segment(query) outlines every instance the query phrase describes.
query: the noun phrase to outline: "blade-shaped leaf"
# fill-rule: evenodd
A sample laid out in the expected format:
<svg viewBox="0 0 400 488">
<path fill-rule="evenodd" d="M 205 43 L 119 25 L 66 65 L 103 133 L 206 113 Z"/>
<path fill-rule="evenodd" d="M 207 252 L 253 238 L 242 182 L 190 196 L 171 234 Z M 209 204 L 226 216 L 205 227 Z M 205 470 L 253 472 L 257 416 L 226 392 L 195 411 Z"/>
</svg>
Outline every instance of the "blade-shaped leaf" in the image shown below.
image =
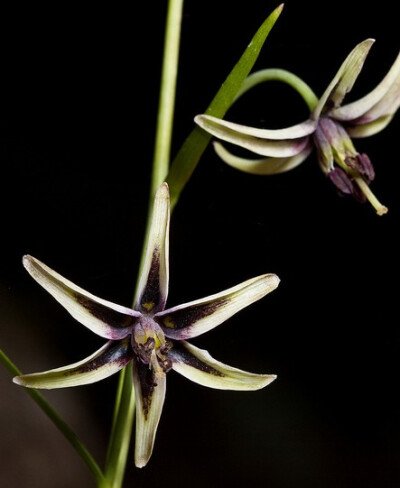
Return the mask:
<svg viewBox="0 0 400 488">
<path fill-rule="evenodd" d="M 232 104 L 244 81 L 250 72 L 257 59 L 263 45 L 272 28 L 279 17 L 283 8 L 283 4 L 280 4 L 270 15 L 264 22 L 256 33 L 239 60 L 230 73 L 210 104 L 206 111 L 207 114 L 217 117 L 222 118 Z M 185 141 L 174 160 L 167 178 L 170 187 L 171 195 L 171 207 L 175 206 L 180 194 L 196 167 L 200 158 L 211 139 L 211 135 L 205 133 L 200 129 L 197 126 L 191 133 Z"/>
<path fill-rule="evenodd" d="M 157 360 L 155 351 L 153 351 L 152 360 L 150 365 L 144 364 L 139 360 L 135 360 L 135 365 L 133 371 L 133 376 L 137 402 L 136 413 L 136 429 L 135 452 L 135 466 L 144 468 L 151 456 L 153 449 L 156 432 L 161 415 L 166 391 L 166 375 L 159 365 Z"/>
<path fill-rule="evenodd" d="M 133 353 L 129 338 L 119 341 L 110 341 L 93 354 L 87 358 L 74 364 L 40 373 L 29 374 L 18 376 L 13 379 L 14 383 L 23 386 L 31 388 L 52 389 L 70 387 L 88 384 L 96 382 L 106 378 L 121 370 L 133 358 Z"/>
<path fill-rule="evenodd" d="M 151 224 L 145 259 L 138 287 L 138 296 L 136 307 L 144 312 L 155 312 L 164 308 L 168 293 L 168 282 L 169 226 L 170 213 L 169 208 L 169 192 L 167 183 L 163 183 L 158 189 L 155 196 L 153 207 Z"/>
<path fill-rule="evenodd" d="M 166 336 L 175 339 L 186 339 L 198 336 L 217 326 L 242 309 L 260 299 L 275 289 L 279 283 L 279 278 L 273 274 L 267 274 L 246 281 L 236 286 L 214 295 L 198 300 L 193 301 L 161 312 L 155 315 L 154 318 L 160 325 L 163 329 Z"/>
<path fill-rule="evenodd" d="M 132 326 L 141 314 L 133 310 L 96 297 L 65 278 L 32 256 L 26 255 L 23 259 L 24 266 L 32 277 L 44 288 L 77 320 L 82 324 L 100 336 L 109 339 L 117 340 L 125 337 L 130 333 Z"/>
<path fill-rule="evenodd" d="M 214 148 L 219 157 L 226 163 L 232 167 L 247 173 L 258 175 L 271 175 L 285 172 L 295 168 L 299 165 L 308 157 L 312 150 L 312 145 L 308 144 L 305 149 L 295 156 L 284 158 L 271 158 L 251 159 L 239 157 L 232 154 L 223 146 L 220 143 L 214 142 Z"/>
<path fill-rule="evenodd" d="M 198 348 L 184 341 L 179 341 L 174 345 L 169 354 L 172 364 L 173 369 L 187 378 L 199 384 L 212 388 L 226 390 L 257 390 L 266 386 L 276 379 L 276 375 L 264 374 L 256 374 L 244 371 L 224 364 L 216 360 L 206 351 Z"/>
</svg>

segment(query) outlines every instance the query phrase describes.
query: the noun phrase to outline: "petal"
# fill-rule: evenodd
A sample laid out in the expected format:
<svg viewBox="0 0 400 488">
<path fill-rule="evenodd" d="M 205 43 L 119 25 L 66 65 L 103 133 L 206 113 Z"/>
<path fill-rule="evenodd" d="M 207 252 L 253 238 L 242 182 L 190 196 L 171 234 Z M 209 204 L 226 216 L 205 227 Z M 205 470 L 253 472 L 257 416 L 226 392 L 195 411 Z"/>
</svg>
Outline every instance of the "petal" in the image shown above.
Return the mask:
<svg viewBox="0 0 400 488">
<path fill-rule="evenodd" d="M 352 122 L 358 124 L 362 124 L 374 121 L 379 118 L 386 115 L 394 115 L 399 107 L 400 103 L 400 77 L 392 84 L 392 85 L 383 98 L 377 103 L 368 111 L 363 115 L 359 118 Z"/>
<path fill-rule="evenodd" d="M 181 341 L 176 343 L 169 353 L 169 357 L 172 362 L 172 368 L 190 380 L 207 387 L 224 390 L 257 390 L 266 386 L 276 379 L 276 375 L 262 374 L 256 374 L 240 370 L 229 366 L 217 361 L 205 350 L 200 349 L 184 341 Z"/>
<path fill-rule="evenodd" d="M 151 225 L 148 240 L 146 255 L 138 288 L 138 296 L 136 304 L 136 308 L 145 312 L 162 310 L 166 303 L 168 291 L 168 255 L 169 233 L 170 205 L 168 183 L 163 183 L 158 189 L 154 201 Z"/>
<path fill-rule="evenodd" d="M 166 387 L 166 375 L 159 365 L 157 360 L 155 351 L 153 351 L 151 365 L 144 364 L 139 360 L 135 360 L 135 364 L 133 377 L 137 402 L 136 415 L 135 466 L 144 468 L 151 456 L 153 449 L 156 432 L 160 418 L 165 397 Z"/>
<path fill-rule="evenodd" d="M 260 299 L 273 290 L 278 286 L 280 280 L 275 274 L 267 274 L 246 281 L 236 286 L 217 294 L 172 308 L 166 310 L 155 315 L 154 318 L 163 329 L 166 336 L 173 339 L 186 339 L 198 336 L 217 326 L 245 307 Z"/>
<path fill-rule="evenodd" d="M 26 387 L 47 389 L 62 388 L 88 384 L 96 382 L 106 378 L 116 373 L 126 366 L 133 357 L 133 353 L 129 338 L 119 341 L 109 341 L 97 351 L 86 359 L 70 365 L 40 373 L 29 374 L 18 376 L 13 379 L 14 383 Z"/>
<path fill-rule="evenodd" d="M 345 96 L 352 88 L 362 68 L 369 51 L 374 41 L 373 39 L 367 39 L 356 46 L 347 57 L 339 69 L 337 73 L 322 96 L 313 114 L 313 118 L 317 119 L 327 104 L 329 109 L 336 108 L 340 106 Z"/>
<path fill-rule="evenodd" d="M 393 115 L 386 115 L 388 116 L 383 116 L 371 122 L 365 124 L 346 127 L 346 129 L 350 137 L 355 138 L 359 138 L 368 137 L 376 134 L 383 130 L 391 121 L 393 119 Z"/>
<path fill-rule="evenodd" d="M 210 127 L 219 127 L 223 130 L 225 128 L 234 132 L 239 132 L 240 134 L 252 136 L 262 139 L 278 140 L 295 139 L 301 138 L 309 135 L 313 133 L 317 124 L 314 120 L 308 119 L 303 122 L 287 128 L 275 130 L 256 128 L 251 127 L 227 121 L 208 115 L 199 115 L 195 117 L 195 122 L 201 127 L 206 130 Z"/>
<path fill-rule="evenodd" d="M 343 106 L 344 107 L 339 107 L 331 111 L 331 116 L 342 121 L 350 121 L 362 117 L 383 99 L 384 99 L 389 92 L 397 92 L 397 98 L 400 81 L 400 53 L 391 68 L 382 81 L 377 85 L 375 89 L 362 98 L 358 100 Z M 383 111 L 379 116 L 384 115 Z"/>
<path fill-rule="evenodd" d="M 22 258 L 24 266 L 32 277 L 44 288 L 77 320 L 82 324 L 100 336 L 106 338 L 116 340 L 126 337 L 131 332 L 131 328 L 136 319 L 140 314 L 133 310 L 99 298 L 87 292 L 48 267 L 43 263 L 29 255 L 27 255 Z"/>
<path fill-rule="evenodd" d="M 249 159 L 236 156 L 231 153 L 223 146 L 220 143 L 214 142 L 214 148 L 219 157 L 227 164 L 237 169 L 251 174 L 260 175 L 270 175 L 285 172 L 295 168 L 299 165 L 308 157 L 312 150 L 312 145 L 310 144 L 298 154 L 294 156 L 283 158 L 273 158 Z"/>
<path fill-rule="evenodd" d="M 322 129 L 318 127 L 314 135 L 314 143 L 317 150 L 317 155 L 319 164 L 323 172 L 326 174 L 333 170 L 334 164 L 334 159 L 332 149 L 330 144 Z"/>
<path fill-rule="evenodd" d="M 268 130 L 252 128 L 218 119 L 214 117 L 205 115 L 199 115 L 195 117 L 195 121 L 200 127 L 219 139 L 237 145 L 262 156 L 281 157 L 288 157 L 299 154 L 305 147 L 308 140 L 307 136 L 313 132 L 315 127 L 315 122 L 308 120 L 302 124 L 285 129 L 279 130 Z"/>
</svg>

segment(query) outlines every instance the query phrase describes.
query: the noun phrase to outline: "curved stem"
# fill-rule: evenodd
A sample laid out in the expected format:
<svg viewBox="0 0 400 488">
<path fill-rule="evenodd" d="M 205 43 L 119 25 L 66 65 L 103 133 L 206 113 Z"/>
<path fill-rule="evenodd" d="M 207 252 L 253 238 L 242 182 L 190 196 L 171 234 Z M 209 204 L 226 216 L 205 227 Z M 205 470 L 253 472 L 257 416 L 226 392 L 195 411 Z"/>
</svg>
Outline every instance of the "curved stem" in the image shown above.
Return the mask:
<svg viewBox="0 0 400 488">
<path fill-rule="evenodd" d="M 286 70 L 273 68 L 258 71 L 248 76 L 244 81 L 235 99 L 235 101 L 250 89 L 261 83 L 269 81 L 280 81 L 286 83 L 298 92 L 305 102 L 311 112 L 314 110 L 318 103 L 318 98 L 310 87 L 300 78 L 296 75 Z"/>
<path fill-rule="evenodd" d="M 281 13 L 283 8 L 283 3 L 273 11 L 263 23 L 253 37 L 237 63 L 236 64 L 209 105 L 205 113 L 219 118 L 223 117 L 232 104 L 236 95 L 252 68 L 257 59 L 263 45 Z M 171 204 L 171 210 L 174 208 L 183 189 L 193 173 L 203 153 L 211 140 L 212 136 L 198 127 L 195 127 L 184 142 L 173 161 L 167 179 L 170 188 Z"/>
<path fill-rule="evenodd" d="M 104 476 L 98 465 L 80 439 L 60 416 L 44 397 L 44 396 L 35 389 L 27 388 L 22 389 L 27 393 L 50 419 L 59 430 L 70 443 L 87 466 L 95 479 L 98 486 L 107 487 Z M 22 374 L 19 370 L 2 350 L 0 348 L 0 361 L 8 370 L 13 376 L 18 376 Z"/>
</svg>

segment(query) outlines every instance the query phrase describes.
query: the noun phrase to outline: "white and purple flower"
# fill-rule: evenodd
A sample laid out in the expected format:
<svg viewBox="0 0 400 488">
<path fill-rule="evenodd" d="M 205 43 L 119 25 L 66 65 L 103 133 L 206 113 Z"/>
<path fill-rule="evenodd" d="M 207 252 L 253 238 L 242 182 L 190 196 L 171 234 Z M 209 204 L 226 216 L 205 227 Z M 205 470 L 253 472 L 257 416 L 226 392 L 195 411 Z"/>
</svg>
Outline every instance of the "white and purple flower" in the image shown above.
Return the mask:
<svg viewBox="0 0 400 488">
<path fill-rule="evenodd" d="M 194 119 L 199 126 L 217 138 L 241 147 L 264 157 L 260 159 L 248 159 L 233 155 L 219 143 L 214 144 L 217 154 L 229 165 L 245 172 L 254 174 L 267 175 L 285 172 L 298 166 L 316 149 L 320 167 L 342 194 L 350 194 L 363 203 L 367 198 L 380 216 L 389 210 L 379 202 L 368 186 L 376 175 L 370 160 L 366 154 L 359 154 L 353 145 L 352 138 L 368 137 L 379 132 L 389 124 L 400 105 L 400 54 L 383 80 L 367 95 L 356 101 L 342 105 L 344 98 L 351 90 L 362 68 L 374 40 L 367 39 L 356 46 L 350 53 L 321 97 L 316 103 L 308 119 L 302 123 L 279 130 L 271 130 L 250 127 L 226 121 L 207 115 L 199 115 Z"/>
<path fill-rule="evenodd" d="M 30 275 L 54 297 L 75 319 L 98 335 L 108 340 L 98 351 L 82 361 L 63 367 L 40 373 L 22 375 L 14 378 L 14 382 L 25 387 L 52 389 L 88 384 L 104 379 L 117 372 L 132 362 L 135 393 L 137 402 L 136 411 L 136 429 L 135 462 L 138 467 L 144 467 L 150 458 L 166 392 L 166 373 L 172 369 L 195 382 L 212 388 L 232 390 L 256 390 L 264 387 L 276 379 L 275 375 L 250 373 L 226 365 L 213 359 L 207 351 L 199 349 L 186 341 L 202 334 L 219 325 L 240 310 L 263 297 L 278 286 L 279 280 L 275 274 L 267 274 L 251 279 L 220 293 L 174 307 L 166 308 L 168 289 L 169 195 L 168 185 L 164 183 L 159 188 L 155 197 L 147 252 L 139 284 L 137 301 L 134 309 L 121 306 L 94 296 L 71 282 L 31 256 L 24 256 L 23 263 Z"/>
</svg>

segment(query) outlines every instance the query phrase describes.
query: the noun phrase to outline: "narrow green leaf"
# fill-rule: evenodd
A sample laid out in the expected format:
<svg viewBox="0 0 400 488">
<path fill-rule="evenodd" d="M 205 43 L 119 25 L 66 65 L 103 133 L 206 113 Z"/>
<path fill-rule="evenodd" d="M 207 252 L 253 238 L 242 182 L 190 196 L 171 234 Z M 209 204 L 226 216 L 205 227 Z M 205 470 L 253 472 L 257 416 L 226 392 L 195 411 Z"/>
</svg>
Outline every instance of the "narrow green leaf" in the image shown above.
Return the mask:
<svg viewBox="0 0 400 488">
<path fill-rule="evenodd" d="M 85 463 L 89 469 L 96 481 L 98 486 L 108 486 L 104 484 L 105 479 L 102 472 L 98 465 L 82 442 L 57 412 L 39 392 L 35 389 L 23 389 L 34 401 L 50 419 L 70 443 Z M 4 352 L 0 348 L 0 361 L 8 370 L 13 376 L 19 376 L 21 373 Z"/>
<path fill-rule="evenodd" d="M 210 104 L 205 113 L 220 118 L 222 118 L 232 104 L 244 81 L 250 72 L 257 59 L 263 45 L 272 28 L 280 15 L 283 8 L 283 3 L 276 8 L 264 22 L 258 30 L 236 65 L 234 67 Z M 173 208 L 177 202 L 181 192 L 194 171 L 201 156 L 210 141 L 212 136 L 206 133 L 197 126 L 191 133 L 185 141 L 174 160 L 170 169 L 167 179 L 170 188 L 171 202 L 171 208 Z"/>
</svg>

